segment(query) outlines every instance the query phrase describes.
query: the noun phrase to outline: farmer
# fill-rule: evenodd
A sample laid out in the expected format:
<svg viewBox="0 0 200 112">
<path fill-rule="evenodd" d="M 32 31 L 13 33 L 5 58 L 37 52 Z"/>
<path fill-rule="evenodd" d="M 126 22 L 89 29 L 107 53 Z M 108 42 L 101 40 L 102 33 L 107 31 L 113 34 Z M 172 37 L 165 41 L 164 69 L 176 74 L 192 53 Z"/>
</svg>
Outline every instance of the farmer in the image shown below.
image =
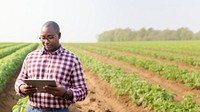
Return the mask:
<svg viewBox="0 0 200 112">
<path fill-rule="evenodd" d="M 29 102 L 25 112 L 41 112 L 45 111 L 52 112 L 50 111 L 63 112 L 69 112 L 68 108 L 70 104 L 75 102 L 84 100 L 87 94 L 87 89 L 83 74 L 82 66 L 78 57 L 64 48 L 59 41 L 61 37 L 60 29 L 57 23 L 52 21 L 48 21 L 43 25 L 41 29 L 41 33 L 39 38 L 43 44 L 43 48 L 34 51 L 28 54 L 25 59 L 20 73 L 15 83 L 15 89 L 17 93 L 21 96 L 28 96 Z M 27 85 L 24 81 L 24 79 L 54 79 L 58 83 L 54 87 L 46 85 L 42 88 L 46 91 L 44 93 L 38 92 L 38 88 Z"/>
</svg>

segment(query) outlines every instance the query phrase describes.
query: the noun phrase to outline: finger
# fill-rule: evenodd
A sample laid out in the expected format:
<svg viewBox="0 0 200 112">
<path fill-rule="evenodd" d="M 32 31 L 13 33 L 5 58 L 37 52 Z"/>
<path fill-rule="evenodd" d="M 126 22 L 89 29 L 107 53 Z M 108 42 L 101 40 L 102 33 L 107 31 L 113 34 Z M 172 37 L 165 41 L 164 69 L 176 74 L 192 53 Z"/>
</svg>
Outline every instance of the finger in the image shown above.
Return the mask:
<svg viewBox="0 0 200 112">
<path fill-rule="evenodd" d="M 29 89 L 36 88 L 32 86 L 32 85 L 28 85 L 24 88 Z"/>
<path fill-rule="evenodd" d="M 32 95 L 36 92 L 30 91 L 26 93 L 29 95 Z"/>
<path fill-rule="evenodd" d="M 47 86 L 47 84 L 44 88 L 44 89 L 53 91 L 57 91 L 59 89 L 57 87 Z"/>
<path fill-rule="evenodd" d="M 53 95 L 56 95 L 56 91 L 50 90 L 51 89 L 46 89 L 46 92 Z"/>
<path fill-rule="evenodd" d="M 38 89 L 34 87 L 30 88 L 27 88 L 23 90 L 27 93 L 28 92 L 37 92 Z"/>
<path fill-rule="evenodd" d="M 55 95 L 57 95 L 58 91 L 59 93 L 59 88 L 55 87 L 45 86 L 44 88 L 48 94 L 49 93 Z"/>
<path fill-rule="evenodd" d="M 30 91 L 34 91 L 38 89 L 34 87 L 29 87 L 31 88 L 26 88 L 26 90 Z"/>
</svg>

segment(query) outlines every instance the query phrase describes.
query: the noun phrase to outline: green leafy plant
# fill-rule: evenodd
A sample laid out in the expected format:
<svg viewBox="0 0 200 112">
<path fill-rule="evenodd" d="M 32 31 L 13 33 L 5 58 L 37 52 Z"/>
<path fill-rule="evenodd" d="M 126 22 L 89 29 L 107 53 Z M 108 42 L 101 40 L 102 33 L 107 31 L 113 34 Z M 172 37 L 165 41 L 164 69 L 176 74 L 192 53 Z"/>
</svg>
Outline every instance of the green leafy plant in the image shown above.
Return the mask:
<svg viewBox="0 0 200 112">
<path fill-rule="evenodd" d="M 28 103 L 28 97 L 24 97 L 26 98 L 22 98 L 18 100 L 17 104 L 13 106 L 12 111 L 13 112 L 26 112 L 26 108 Z"/>
</svg>

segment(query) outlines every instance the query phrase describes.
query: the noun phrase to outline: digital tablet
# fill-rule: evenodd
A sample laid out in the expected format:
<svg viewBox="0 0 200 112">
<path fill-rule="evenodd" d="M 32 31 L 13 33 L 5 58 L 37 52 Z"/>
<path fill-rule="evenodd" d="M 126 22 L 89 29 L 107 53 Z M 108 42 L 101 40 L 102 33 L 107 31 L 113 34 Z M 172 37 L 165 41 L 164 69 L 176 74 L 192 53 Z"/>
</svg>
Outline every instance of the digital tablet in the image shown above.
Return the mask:
<svg viewBox="0 0 200 112">
<path fill-rule="evenodd" d="M 45 79 L 26 79 L 24 80 L 27 85 L 32 85 L 34 87 L 38 88 L 38 92 L 45 92 L 45 89 L 42 88 L 47 85 L 50 86 L 56 87 L 56 83 L 55 80 Z"/>
</svg>

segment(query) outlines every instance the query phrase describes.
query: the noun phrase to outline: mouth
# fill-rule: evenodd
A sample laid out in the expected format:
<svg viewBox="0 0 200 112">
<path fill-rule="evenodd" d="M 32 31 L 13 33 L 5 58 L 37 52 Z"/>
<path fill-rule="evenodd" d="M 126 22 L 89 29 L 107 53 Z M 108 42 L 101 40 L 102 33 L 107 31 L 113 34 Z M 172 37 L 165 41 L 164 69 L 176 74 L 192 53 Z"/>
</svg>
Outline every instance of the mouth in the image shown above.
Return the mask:
<svg viewBox="0 0 200 112">
<path fill-rule="evenodd" d="M 45 45 L 46 48 L 52 48 L 52 46 L 50 45 Z"/>
</svg>

